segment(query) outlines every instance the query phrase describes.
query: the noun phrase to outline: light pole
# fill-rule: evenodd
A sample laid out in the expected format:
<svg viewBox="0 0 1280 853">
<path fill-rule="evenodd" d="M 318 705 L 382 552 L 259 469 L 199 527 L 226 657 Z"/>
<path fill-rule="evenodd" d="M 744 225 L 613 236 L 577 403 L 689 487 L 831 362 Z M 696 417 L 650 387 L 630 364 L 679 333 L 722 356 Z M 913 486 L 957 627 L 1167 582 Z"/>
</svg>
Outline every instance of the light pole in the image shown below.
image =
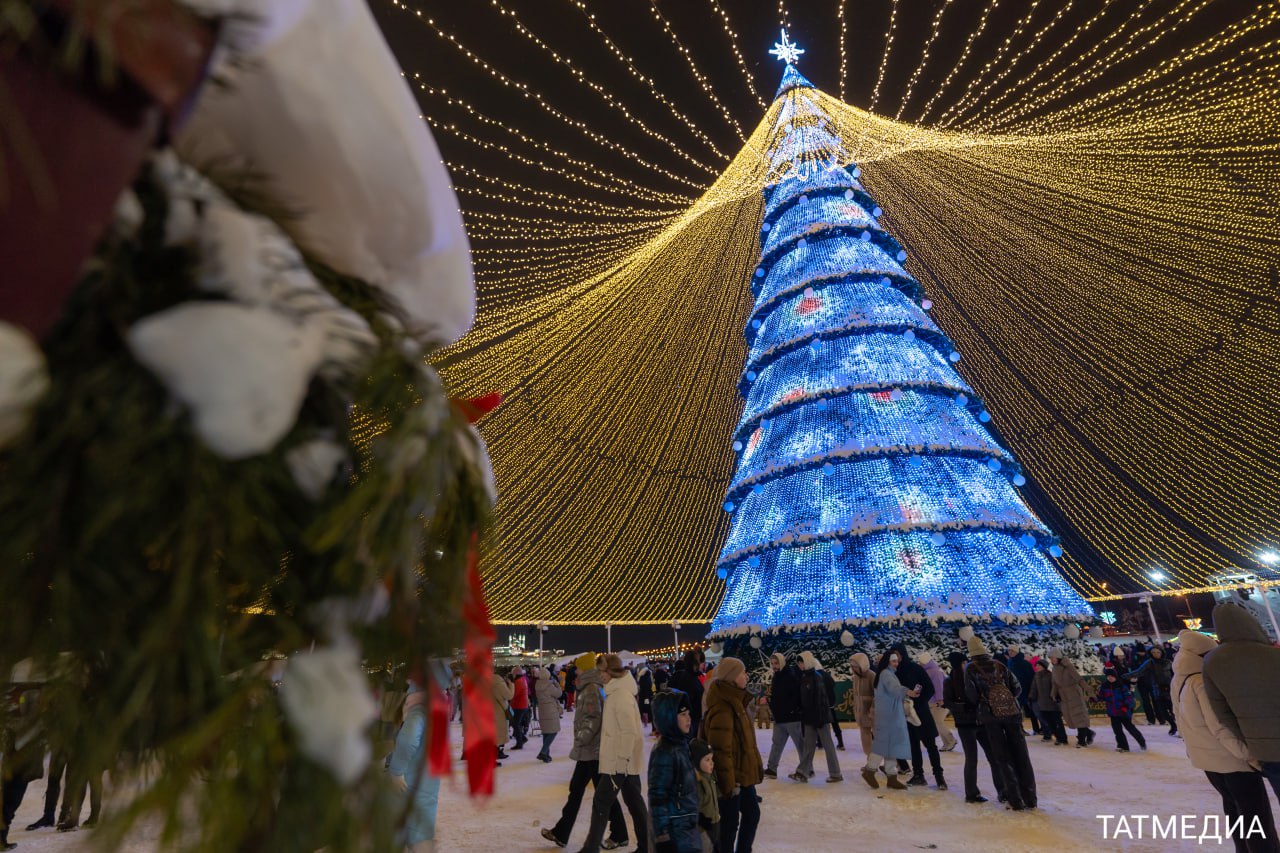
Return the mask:
<svg viewBox="0 0 1280 853">
<path fill-rule="evenodd" d="M 1154 612 L 1151 601 L 1151 595 L 1147 595 L 1139 600 L 1145 602 L 1151 621 L 1154 634 L 1157 642 L 1162 642 L 1162 638 Z M 1154 583 L 1158 585 L 1164 582 L 1166 578 L 1165 574 L 1160 569 L 1156 569 L 1149 572 L 1149 577 Z"/>
<path fill-rule="evenodd" d="M 673 659 L 679 661 L 679 631 L 681 626 L 679 621 L 673 621 L 672 624 L 674 640 L 674 644 Z"/>
<path fill-rule="evenodd" d="M 538 650 L 538 664 L 541 668 L 543 659 L 543 633 L 547 630 L 547 626 L 545 622 L 541 622 L 536 625 L 539 639 Z"/>
<path fill-rule="evenodd" d="M 606 622 L 605 625 L 607 633 L 607 653 L 612 653 L 612 643 L 611 636 L 612 622 Z"/>
</svg>

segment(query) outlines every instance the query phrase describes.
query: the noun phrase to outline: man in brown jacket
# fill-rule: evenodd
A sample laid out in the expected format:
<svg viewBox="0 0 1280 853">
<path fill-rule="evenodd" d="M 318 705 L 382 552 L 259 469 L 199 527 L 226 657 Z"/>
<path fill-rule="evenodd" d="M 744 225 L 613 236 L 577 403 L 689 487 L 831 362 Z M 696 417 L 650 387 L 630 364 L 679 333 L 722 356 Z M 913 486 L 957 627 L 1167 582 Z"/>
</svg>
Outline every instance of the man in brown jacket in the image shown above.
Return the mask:
<svg viewBox="0 0 1280 853">
<path fill-rule="evenodd" d="M 748 678 L 743 661 L 727 656 L 714 669 L 707 684 L 701 737 L 712 745 L 719 797 L 720 821 L 720 853 L 750 853 L 760 818 L 759 800 L 755 786 L 763 781 L 763 763 L 747 711 L 751 696 L 746 689 Z"/>
</svg>

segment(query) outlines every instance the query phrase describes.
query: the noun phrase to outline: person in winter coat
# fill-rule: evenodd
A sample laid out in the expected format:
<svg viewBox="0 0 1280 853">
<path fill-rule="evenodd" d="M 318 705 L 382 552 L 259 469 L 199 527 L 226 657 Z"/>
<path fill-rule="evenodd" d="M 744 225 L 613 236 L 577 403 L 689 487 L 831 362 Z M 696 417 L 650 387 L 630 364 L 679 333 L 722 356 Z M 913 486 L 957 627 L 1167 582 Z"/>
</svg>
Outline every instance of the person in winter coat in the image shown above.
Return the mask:
<svg viewBox="0 0 1280 853">
<path fill-rule="evenodd" d="M 1154 725 L 1165 722 L 1159 715 L 1158 705 L 1155 699 L 1154 680 L 1155 674 L 1153 670 L 1143 668 L 1145 663 L 1150 659 L 1146 649 L 1138 645 L 1134 650 L 1130 664 L 1130 677 L 1136 685 L 1138 694 L 1141 698 L 1144 713 L 1148 725 Z"/>
<path fill-rule="evenodd" d="M 911 755 L 911 746 L 904 704 L 919 695 L 920 688 L 908 688 L 899 681 L 897 672 L 904 658 L 899 652 L 892 650 L 883 654 L 879 663 L 875 691 L 875 726 L 871 752 L 861 774 L 871 788 L 880 788 L 875 772 L 883 766 L 888 779 L 887 787 L 897 789 L 907 789 L 898 778 L 898 764 L 893 765 L 892 772 L 886 761 L 902 761 Z"/>
<path fill-rule="evenodd" d="M 719 848 L 720 830 L 719 798 L 714 766 L 714 752 L 710 744 L 696 737 L 690 744 L 691 757 L 694 763 L 698 782 L 699 827 L 705 832 L 706 843 L 703 848 L 710 846 L 711 853 L 718 853 Z"/>
<path fill-rule="evenodd" d="M 545 762 L 552 761 L 549 750 L 561 728 L 559 699 L 563 692 L 552 678 L 548 670 L 544 666 L 537 669 L 537 680 L 535 686 L 535 695 L 538 708 L 543 744 L 537 758 Z"/>
<path fill-rule="evenodd" d="M 532 717 L 529 684 L 524 669 L 515 666 L 510 672 L 512 693 L 510 704 L 513 713 L 512 724 L 513 734 L 516 742 L 512 750 L 519 750 L 523 748 L 528 738 L 528 731 Z"/>
<path fill-rule="evenodd" d="M 596 853 L 600 848 L 609 814 L 620 792 L 632 819 L 639 851 L 649 851 L 652 836 L 649 816 L 641 789 L 644 734 L 637 703 L 638 688 L 631 673 L 623 667 L 620 657 L 615 654 L 606 654 L 604 664 L 610 680 L 604 685 L 605 698 L 601 726 L 599 771 L 593 803 L 591 824 L 587 839 L 582 849 L 583 853 Z"/>
<path fill-rule="evenodd" d="M 1029 697 L 1035 670 L 1017 645 L 1008 646 L 1006 667 L 1013 673 L 1020 686 L 1019 702 L 1026 716 L 1030 718 L 1033 734 L 1041 734 L 1041 728 L 1040 721 L 1032 706 L 1032 701 Z"/>
<path fill-rule="evenodd" d="M 760 818 L 760 809 L 755 787 L 763 781 L 763 765 L 747 710 L 752 695 L 746 690 L 748 678 L 744 664 L 738 658 L 724 657 L 710 675 L 706 690 L 706 706 L 703 717 L 701 735 L 713 748 L 715 770 L 719 792 L 719 809 L 721 818 L 720 853 L 750 853 Z"/>
<path fill-rule="evenodd" d="M 942 751 L 950 751 L 955 748 L 957 741 L 945 721 L 947 710 L 944 704 L 944 684 L 946 675 L 930 652 L 921 652 L 917 660 L 930 679 L 933 689 L 933 694 L 929 701 L 929 709 L 939 736 L 943 739 Z"/>
<path fill-rule="evenodd" d="M 510 701 L 513 695 L 513 689 L 510 681 L 495 674 L 492 680 L 492 693 L 495 715 L 495 730 L 498 749 L 498 759 L 502 760 L 508 757 L 503 750 L 508 738 L 512 718 L 510 714 Z"/>
<path fill-rule="evenodd" d="M 1127 682 L 1120 681 L 1113 667 L 1107 667 L 1104 671 L 1104 679 L 1097 696 L 1105 705 L 1116 740 L 1118 752 L 1130 752 L 1125 733 L 1126 728 L 1133 736 L 1142 751 L 1146 751 L 1146 742 L 1140 731 L 1132 723 L 1132 714 L 1137 706 L 1131 689 Z"/>
<path fill-rule="evenodd" d="M 1048 660 L 1040 657 L 1035 666 L 1035 673 L 1030 690 L 1030 699 L 1034 704 L 1042 723 L 1042 740 L 1046 742 L 1055 741 L 1057 745 L 1067 745 L 1068 737 L 1058 704 L 1053 698 L 1053 683 Z"/>
<path fill-rule="evenodd" d="M 965 690 L 964 671 L 968 664 L 967 658 L 961 652 L 954 652 L 947 658 L 952 671 L 943 688 L 944 704 L 951 712 L 965 757 L 963 775 L 966 803 L 984 803 L 988 800 L 982 795 L 977 782 L 977 763 L 979 747 L 991 770 L 993 782 L 997 793 L 1003 796 L 1000 776 L 991 759 L 986 731 L 979 722 L 977 705 L 969 700 Z"/>
<path fill-rule="evenodd" d="M 978 707 L 978 719 L 986 732 L 992 764 L 1000 774 L 1001 789 L 1009 808 L 1016 810 L 1038 807 L 1036 784 L 1022 725 L 1022 711 L 1017 699 L 1021 687 L 1008 668 L 991 658 L 981 638 L 972 635 L 967 641 L 971 660 L 965 671 L 965 690 L 967 699 Z"/>
<path fill-rule="evenodd" d="M 938 790 L 946 790 L 947 786 L 936 742 L 938 732 L 930 706 L 934 693 L 933 681 L 919 664 L 910 658 L 904 645 L 900 643 L 890 647 L 898 652 L 902 660 L 897 673 L 898 680 L 907 688 L 919 688 L 919 693 L 911 696 L 920 724 L 907 727 L 911 747 L 913 773 L 907 783 L 910 787 L 927 785 L 923 770 L 923 751 L 927 751 Z"/>
<path fill-rule="evenodd" d="M 1077 729 L 1077 748 L 1088 747 L 1093 741 L 1096 733 L 1089 727 L 1089 715 L 1087 699 L 1088 691 L 1087 684 L 1078 672 L 1071 661 L 1067 659 L 1060 648 L 1055 647 L 1050 649 L 1046 654 L 1052 665 L 1052 689 L 1051 698 L 1058 706 L 1062 714 L 1065 727 Z"/>
<path fill-rule="evenodd" d="M 577 696 L 573 724 L 574 743 L 569 756 L 576 763 L 569 784 L 569 793 L 560 818 L 553 828 L 540 830 L 542 837 L 560 847 L 566 846 L 577 817 L 588 783 L 598 787 L 600 738 L 604 705 L 604 686 L 609 677 L 603 668 L 604 658 L 586 652 L 575 660 Z M 628 842 L 628 833 L 621 807 L 615 796 L 609 812 L 609 837 L 600 842 L 603 849 L 623 848 Z"/>
<path fill-rule="evenodd" d="M 1154 700 L 1156 718 L 1161 723 L 1167 723 L 1170 727 L 1169 734 L 1177 735 L 1177 722 L 1172 707 L 1170 692 L 1173 674 L 1171 659 L 1166 656 L 1163 647 L 1157 646 L 1152 648 L 1146 661 L 1139 667 L 1130 672 L 1130 677 L 1138 679 L 1139 684 L 1146 683 Z"/>
<path fill-rule="evenodd" d="M 648 769 L 648 799 L 657 853 L 701 853 L 702 849 L 698 818 L 699 813 L 698 784 L 695 767 L 690 751 L 689 733 L 691 716 L 687 695 L 680 691 L 668 691 L 655 696 L 652 703 L 654 727 L 662 736 L 651 752 Z"/>
<path fill-rule="evenodd" d="M 788 663 L 782 653 L 773 653 L 769 661 L 773 673 L 768 702 L 773 719 L 772 741 L 764 776 L 768 778 L 777 778 L 778 765 L 788 738 L 794 743 L 798 758 L 804 757 L 803 728 L 801 717 L 800 671 L 794 664 Z"/>
<path fill-rule="evenodd" d="M 1223 602 L 1213 610 L 1213 623 L 1221 644 L 1206 657 L 1204 668 L 1205 689 L 1210 703 L 1221 722 L 1247 745 L 1250 755 L 1280 797 L 1280 700 L 1280 650 L 1274 646 L 1251 613 L 1233 602 Z"/>
<path fill-rule="evenodd" d="M 693 732 L 700 732 L 701 720 L 705 704 L 703 700 L 704 690 L 702 679 L 700 678 L 702 661 L 698 651 L 691 649 L 685 654 L 677 668 L 668 681 L 668 687 L 673 690 L 680 690 L 688 695 L 692 717 Z"/>
<path fill-rule="evenodd" d="M 565 669 L 564 685 L 565 703 L 565 711 L 574 711 L 577 687 L 577 679 L 579 671 L 576 665 L 571 665 Z"/>
<path fill-rule="evenodd" d="M 1223 724 L 1214 711 L 1207 695 L 1203 673 L 1204 659 L 1217 645 L 1213 638 L 1199 632 L 1184 630 L 1179 633 L 1179 649 L 1173 661 L 1174 678 L 1171 685 L 1174 713 L 1180 722 L 1187 755 L 1192 765 L 1203 772 L 1222 799 L 1224 813 L 1230 821 L 1243 818 L 1245 828 L 1257 824 L 1262 827 L 1264 838 L 1233 838 L 1237 853 L 1278 853 L 1280 844 L 1264 780 L 1249 763 L 1250 755 L 1246 743 Z"/>
<path fill-rule="evenodd" d="M 408 798 L 406 823 L 402 831 L 401 842 L 413 853 L 427 853 L 433 849 L 441 778 L 425 773 L 428 721 L 426 701 L 428 694 L 412 679 L 404 701 L 403 721 L 395 740 L 395 746 L 390 758 L 388 772 L 396 789 Z"/>
<path fill-rule="evenodd" d="M 653 676 L 647 667 L 642 665 L 638 669 L 635 675 L 639 692 L 638 697 L 639 707 L 642 723 L 649 724 L 651 720 L 651 705 L 654 695 Z"/>
<path fill-rule="evenodd" d="M 0 850 L 13 850 L 17 845 L 9 841 L 11 824 L 30 783 L 44 777 L 45 740 L 42 734 L 38 706 L 39 690 L 26 689 L 7 699 L 4 717 L 5 728 L 0 729 Z"/>
<path fill-rule="evenodd" d="M 875 674 L 871 669 L 869 657 L 864 653 L 858 652 L 849 658 L 852 680 L 850 691 L 853 696 L 855 719 L 858 726 L 864 755 L 871 754 L 874 724 Z"/>
<path fill-rule="evenodd" d="M 804 738 L 804 748 L 798 770 L 788 778 L 794 781 L 807 783 L 814 774 L 813 765 L 817 744 L 821 742 L 827 763 L 829 784 L 842 781 L 842 775 L 830 728 L 832 714 L 821 664 L 811 652 L 805 651 L 800 654 L 801 661 L 800 680 L 801 716 Z"/>
</svg>

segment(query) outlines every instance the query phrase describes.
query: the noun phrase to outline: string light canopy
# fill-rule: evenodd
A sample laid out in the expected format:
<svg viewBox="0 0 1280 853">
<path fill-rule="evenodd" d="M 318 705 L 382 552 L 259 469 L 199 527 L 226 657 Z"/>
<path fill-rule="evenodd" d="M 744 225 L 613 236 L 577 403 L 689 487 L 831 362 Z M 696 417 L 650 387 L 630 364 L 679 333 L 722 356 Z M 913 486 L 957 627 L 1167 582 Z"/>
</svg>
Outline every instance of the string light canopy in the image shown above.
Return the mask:
<svg viewBox="0 0 1280 853">
<path fill-rule="evenodd" d="M 1249 4 L 1236 16 L 1198 0 L 1182 0 L 1168 13 L 1147 2 L 1129 17 L 1108 5 L 1077 3 L 1078 15 L 1027 7 L 1010 23 L 994 10 L 980 32 L 949 53 L 910 23 L 908 7 L 886 0 L 872 112 L 809 89 L 808 98 L 843 144 L 836 167 L 859 167 L 862 194 L 846 201 L 883 207 L 872 226 L 849 223 L 849 258 L 888 238 L 909 251 L 888 287 L 926 310 L 932 329 L 903 313 L 896 347 L 909 329 L 920 343 L 948 341 L 963 358 L 945 363 L 984 407 L 964 435 L 990 437 L 989 459 L 1020 462 L 1021 496 L 1065 551 L 1054 567 L 1091 602 L 1151 588 L 1150 566 L 1164 568 L 1163 594 L 1213 587 L 1223 574 L 1260 570 L 1258 556 L 1280 539 L 1279 411 L 1273 394 L 1280 322 L 1277 224 L 1280 9 Z M 487 151 L 460 137 L 448 148 L 477 251 L 481 304 L 474 332 L 441 358 L 441 367 L 460 394 L 503 390 L 508 400 L 482 427 L 493 455 L 502 503 L 485 566 L 492 610 L 499 622 L 663 624 L 709 620 L 725 594 L 715 568 L 730 531 L 725 496 L 737 468 L 743 366 L 761 337 L 750 329 L 771 161 L 785 133 L 784 98 L 775 99 L 727 164 L 676 120 L 645 133 L 567 70 L 563 89 L 541 91 L 500 69 L 502 54 L 464 45 L 447 19 L 402 0 L 391 6 L 430 25 L 423 30 L 529 107 L 490 125 L 445 102 L 434 119 L 601 185 L 591 187 L 530 165 L 527 179 L 498 178 Z M 740 55 L 742 13 L 724 1 L 707 5 L 727 58 L 724 77 L 701 71 L 726 105 L 731 86 L 753 103 L 760 88 Z M 728 127 L 716 107 L 686 108 L 707 91 L 691 76 L 687 92 L 666 92 L 684 117 Z M 552 133 L 515 135 L 526 112 L 560 124 L 579 144 L 569 149 Z M 715 46 L 693 43 L 675 8 L 663 8 L 667 34 L 696 59 Z M 603 15 L 595 23 L 643 74 L 654 76 L 639 54 Z M 608 126 L 578 119 L 575 105 L 589 96 L 620 118 Z M 945 381 L 924 376 L 902 394 L 935 400 Z M 800 305 L 810 284 L 769 294 L 777 305 Z M 705 187 L 695 198 L 645 162 Z M 928 64 L 920 74 L 886 66 L 910 56 Z M 937 26 L 944 35 L 964 4 L 947 4 Z M 770 358 L 797 358 L 792 334 Z M 596 231 L 560 228 L 556 223 L 594 224 Z M 553 150 L 594 165 L 587 171 Z M 545 205 L 582 209 L 580 218 Z M 594 144 L 601 158 L 579 155 Z"/>
</svg>

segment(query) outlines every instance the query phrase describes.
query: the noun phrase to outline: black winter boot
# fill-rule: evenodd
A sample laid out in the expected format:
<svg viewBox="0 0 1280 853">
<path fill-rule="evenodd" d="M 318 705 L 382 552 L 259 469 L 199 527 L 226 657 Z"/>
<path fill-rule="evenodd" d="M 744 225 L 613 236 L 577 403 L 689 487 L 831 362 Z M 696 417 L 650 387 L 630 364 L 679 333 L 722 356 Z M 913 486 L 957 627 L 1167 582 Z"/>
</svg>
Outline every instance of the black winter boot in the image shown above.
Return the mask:
<svg viewBox="0 0 1280 853">
<path fill-rule="evenodd" d="M 944 791 L 949 789 L 945 780 L 943 770 L 939 769 L 934 772 L 937 790 Z"/>
<path fill-rule="evenodd" d="M 907 782 L 907 786 L 925 786 L 927 783 L 925 778 L 923 772 L 915 772 Z"/>
</svg>

